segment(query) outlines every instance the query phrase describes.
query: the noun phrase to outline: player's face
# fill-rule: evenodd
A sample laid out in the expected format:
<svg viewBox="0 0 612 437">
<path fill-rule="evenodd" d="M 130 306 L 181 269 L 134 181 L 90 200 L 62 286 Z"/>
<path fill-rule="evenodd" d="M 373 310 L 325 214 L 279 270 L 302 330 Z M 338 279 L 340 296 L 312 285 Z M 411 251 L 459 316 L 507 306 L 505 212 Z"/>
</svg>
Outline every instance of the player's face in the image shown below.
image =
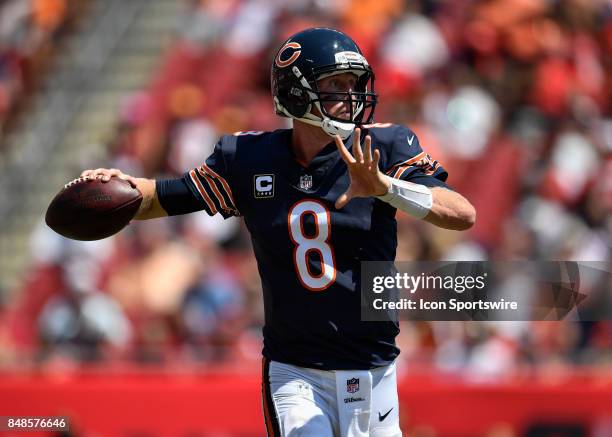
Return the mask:
<svg viewBox="0 0 612 437">
<path fill-rule="evenodd" d="M 353 73 L 341 73 L 321 79 L 317 82 L 317 86 L 321 94 L 321 98 L 326 99 L 331 99 L 331 101 L 321 103 L 328 114 L 348 121 L 350 117 L 350 108 L 347 95 L 331 94 L 334 93 L 346 93 L 353 92 L 357 83 L 357 76 Z M 353 102 L 353 110 L 355 112 L 356 102 Z"/>
</svg>

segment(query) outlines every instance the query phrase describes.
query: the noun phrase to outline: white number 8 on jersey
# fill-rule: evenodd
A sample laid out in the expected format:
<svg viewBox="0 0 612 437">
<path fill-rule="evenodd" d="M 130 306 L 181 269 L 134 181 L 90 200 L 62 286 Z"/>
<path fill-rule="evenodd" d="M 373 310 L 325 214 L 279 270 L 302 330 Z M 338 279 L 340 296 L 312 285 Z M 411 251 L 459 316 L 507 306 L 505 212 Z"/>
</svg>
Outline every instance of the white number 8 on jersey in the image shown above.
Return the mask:
<svg viewBox="0 0 612 437">
<path fill-rule="evenodd" d="M 295 246 L 293 253 L 294 264 L 300 281 L 303 286 L 311 291 L 323 291 L 333 283 L 336 277 L 335 259 L 332 247 L 328 243 L 331 234 L 330 221 L 330 212 L 321 202 L 311 199 L 299 201 L 290 208 L 288 215 L 289 234 Z M 308 256 L 311 251 L 318 252 L 321 263 L 321 272 L 317 275 L 311 272 L 308 261 Z M 304 232 L 303 219 L 306 214 L 311 214 L 314 218 L 316 232 L 314 236 L 306 236 Z"/>
</svg>

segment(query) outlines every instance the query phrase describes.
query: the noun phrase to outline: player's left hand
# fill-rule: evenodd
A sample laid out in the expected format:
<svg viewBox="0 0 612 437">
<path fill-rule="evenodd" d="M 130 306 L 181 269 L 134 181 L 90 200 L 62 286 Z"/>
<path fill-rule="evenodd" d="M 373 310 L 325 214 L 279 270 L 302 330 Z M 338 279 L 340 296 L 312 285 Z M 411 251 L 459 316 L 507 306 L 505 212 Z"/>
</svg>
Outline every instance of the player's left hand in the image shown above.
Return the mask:
<svg viewBox="0 0 612 437">
<path fill-rule="evenodd" d="M 360 143 L 361 129 L 356 128 L 353 135 L 353 141 L 352 148 L 354 156 L 348 151 L 341 138 L 337 135 L 334 137 L 336 145 L 341 156 L 348 168 L 350 179 L 350 184 L 348 190 L 339 197 L 335 204 L 336 209 L 342 209 L 353 197 L 367 197 L 383 195 L 389 190 L 390 183 L 379 169 L 380 154 L 379 150 L 375 150 L 372 154 L 371 145 L 371 137 L 367 135 L 364 142 L 365 154 L 362 150 Z"/>
</svg>

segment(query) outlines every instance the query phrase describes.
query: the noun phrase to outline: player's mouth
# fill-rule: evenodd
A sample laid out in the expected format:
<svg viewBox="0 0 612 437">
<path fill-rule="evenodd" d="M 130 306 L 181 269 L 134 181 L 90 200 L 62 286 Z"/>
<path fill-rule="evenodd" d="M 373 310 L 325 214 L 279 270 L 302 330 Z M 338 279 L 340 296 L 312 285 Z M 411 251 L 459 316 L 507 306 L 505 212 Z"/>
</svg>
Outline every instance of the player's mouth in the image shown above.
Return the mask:
<svg viewBox="0 0 612 437">
<path fill-rule="evenodd" d="M 344 102 L 339 102 L 330 109 L 329 114 L 334 117 L 349 120 L 351 115 L 346 103 Z"/>
</svg>

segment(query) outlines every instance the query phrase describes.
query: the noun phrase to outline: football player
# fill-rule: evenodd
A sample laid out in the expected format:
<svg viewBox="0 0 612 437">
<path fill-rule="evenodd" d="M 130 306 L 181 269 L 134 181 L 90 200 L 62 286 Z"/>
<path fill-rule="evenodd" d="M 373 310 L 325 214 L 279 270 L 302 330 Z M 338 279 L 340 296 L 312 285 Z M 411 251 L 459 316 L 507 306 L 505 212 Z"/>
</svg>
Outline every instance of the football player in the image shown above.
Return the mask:
<svg viewBox="0 0 612 437">
<path fill-rule="evenodd" d="M 203 164 L 175 180 L 150 180 L 129 176 L 116 169 L 85 170 L 80 176 L 108 181 L 112 176 L 128 180 L 143 193 L 143 201 L 135 219 L 146 219 L 205 210 L 209 215 L 242 216 L 250 233 L 262 283 L 265 312 L 262 397 L 266 425 L 269 436 L 401 436 L 395 365 L 399 351 L 395 344 L 398 322 L 365 322 L 360 320 L 361 261 L 394 261 L 397 242 L 395 214 L 397 210 L 447 229 L 464 230 L 473 226 L 476 211 L 466 199 L 446 185 L 447 172 L 423 150 L 414 131 L 400 125 L 372 124 L 377 98 L 374 88 L 374 73 L 356 43 L 348 35 L 329 28 L 311 28 L 295 34 L 281 45 L 272 63 L 271 80 L 274 105 L 277 115 L 293 118 L 293 128 L 266 132 L 245 132 L 222 136 L 213 152 Z"/>
</svg>

